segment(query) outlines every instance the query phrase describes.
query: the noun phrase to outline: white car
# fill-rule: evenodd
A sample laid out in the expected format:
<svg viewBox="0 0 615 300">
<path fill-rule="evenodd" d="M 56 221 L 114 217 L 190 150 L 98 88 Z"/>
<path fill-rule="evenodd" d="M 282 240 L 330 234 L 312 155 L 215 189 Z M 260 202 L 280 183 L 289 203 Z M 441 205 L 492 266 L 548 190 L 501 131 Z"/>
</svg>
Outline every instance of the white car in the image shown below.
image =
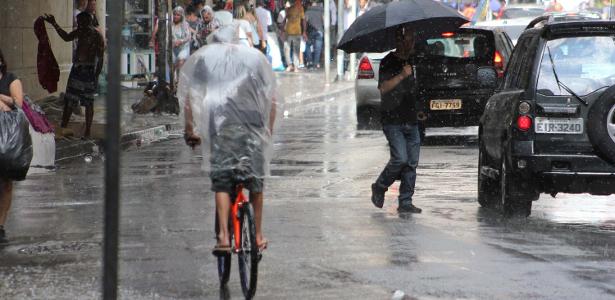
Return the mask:
<svg viewBox="0 0 615 300">
<path fill-rule="evenodd" d="M 528 24 L 535 18 L 533 17 L 529 17 L 525 18 L 506 19 L 478 22 L 474 26 L 479 28 L 494 29 L 498 28 L 502 30 L 507 33 L 508 37 L 512 40 L 513 45 L 516 45 L 517 39 L 525 29 Z"/>
</svg>

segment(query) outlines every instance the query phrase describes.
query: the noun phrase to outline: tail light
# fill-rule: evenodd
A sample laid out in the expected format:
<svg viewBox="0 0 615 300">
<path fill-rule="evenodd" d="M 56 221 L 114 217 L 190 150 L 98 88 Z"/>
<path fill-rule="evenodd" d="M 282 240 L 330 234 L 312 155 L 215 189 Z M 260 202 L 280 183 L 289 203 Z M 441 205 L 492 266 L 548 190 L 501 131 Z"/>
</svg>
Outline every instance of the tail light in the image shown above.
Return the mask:
<svg viewBox="0 0 615 300">
<path fill-rule="evenodd" d="M 532 124 L 532 120 L 530 117 L 523 115 L 522 115 L 517 118 L 517 125 L 518 129 L 525 132 L 529 130 L 531 128 Z"/>
<path fill-rule="evenodd" d="M 498 75 L 499 78 L 503 77 L 504 71 L 504 60 L 502 56 L 499 52 L 500 51 L 495 51 L 494 58 L 494 65 L 496 68 Z"/>
<path fill-rule="evenodd" d="M 444 32 L 443 34 L 442 32 L 442 37 L 447 38 L 449 38 L 454 36 L 454 33 L 452 32 Z"/>
<path fill-rule="evenodd" d="M 357 78 L 360 79 L 370 79 L 374 78 L 374 72 L 371 64 L 368 58 L 367 57 L 363 57 L 360 61 L 359 65 Z"/>
</svg>

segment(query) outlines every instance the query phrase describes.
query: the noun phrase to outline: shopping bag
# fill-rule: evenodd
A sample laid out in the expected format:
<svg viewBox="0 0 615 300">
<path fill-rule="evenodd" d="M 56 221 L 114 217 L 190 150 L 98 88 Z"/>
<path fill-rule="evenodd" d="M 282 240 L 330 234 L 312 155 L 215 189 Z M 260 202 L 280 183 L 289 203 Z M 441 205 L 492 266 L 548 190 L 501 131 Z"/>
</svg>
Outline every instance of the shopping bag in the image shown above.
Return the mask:
<svg viewBox="0 0 615 300">
<path fill-rule="evenodd" d="M 33 154 L 31 137 L 29 131 L 29 123 L 25 115 L 21 109 L 13 109 L 12 111 L 6 112 L 0 112 L 0 178 L 7 178 L 19 181 L 24 180 L 29 168 Z"/>
<path fill-rule="evenodd" d="M 38 132 L 44 134 L 49 133 L 53 133 L 54 129 L 46 117 L 44 111 L 37 104 L 33 103 L 29 97 L 25 95 L 22 109 L 27 118 L 34 129 Z"/>
</svg>

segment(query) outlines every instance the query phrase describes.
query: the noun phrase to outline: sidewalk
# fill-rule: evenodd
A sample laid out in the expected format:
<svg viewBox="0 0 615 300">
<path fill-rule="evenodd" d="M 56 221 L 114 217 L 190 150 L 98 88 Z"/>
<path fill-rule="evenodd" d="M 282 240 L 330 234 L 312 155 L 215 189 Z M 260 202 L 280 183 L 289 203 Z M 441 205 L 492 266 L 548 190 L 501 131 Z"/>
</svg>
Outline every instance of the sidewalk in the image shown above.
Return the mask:
<svg viewBox="0 0 615 300">
<path fill-rule="evenodd" d="M 181 136 L 183 130 L 178 116 L 165 114 L 159 115 L 150 114 L 140 115 L 132 113 L 131 105 L 139 101 L 143 94 L 143 88 L 134 89 L 122 88 L 122 95 L 121 128 L 122 134 L 121 141 L 123 150 L 133 147 L 139 147 L 157 141 Z M 298 106 L 322 101 L 350 92 L 354 87 L 354 82 L 336 82 L 325 86 L 324 79 L 324 72 L 320 71 L 305 71 L 294 73 L 277 72 L 276 77 L 281 98 L 278 104 L 278 112 L 280 113 Z M 76 138 L 62 138 L 56 140 L 56 162 L 89 154 L 97 155 L 100 150 L 104 136 L 106 117 L 106 95 L 99 95 L 95 101 L 95 113 L 92 128 L 93 141 L 83 141 L 78 138 L 82 135 L 85 121 L 84 115 L 79 116 L 73 115 L 68 126 L 75 132 Z M 48 117 L 55 127 L 59 127 L 62 111 L 62 103 L 56 98 L 49 97 L 37 103 L 46 111 Z"/>
</svg>

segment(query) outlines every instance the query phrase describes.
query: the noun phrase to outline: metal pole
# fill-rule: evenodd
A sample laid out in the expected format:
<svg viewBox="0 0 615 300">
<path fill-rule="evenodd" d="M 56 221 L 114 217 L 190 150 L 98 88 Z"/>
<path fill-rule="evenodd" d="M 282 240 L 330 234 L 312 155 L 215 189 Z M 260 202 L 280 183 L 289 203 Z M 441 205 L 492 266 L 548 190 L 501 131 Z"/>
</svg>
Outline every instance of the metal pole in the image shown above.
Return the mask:
<svg viewBox="0 0 615 300">
<path fill-rule="evenodd" d="M 324 56 L 325 80 L 325 84 L 329 84 L 331 82 L 330 77 L 330 50 L 331 46 L 330 35 L 330 0 L 324 0 Z M 321 58 L 316 58 L 319 59 Z"/>
<path fill-rule="evenodd" d="M 351 53 L 353 54 L 350 54 L 349 62 L 349 66 L 350 80 L 354 79 L 356 76 L 356 59 L 357 61 L 356 53 Z M 355 20 L 357 17 L 358 0 L 350 0 L 351 2 L 350 23 L 352 24 Z"/>
<path fill-rule="evenodd" d="M 337 35 L 338 43 L 342 36 L 343 36 L 345 23 L 344 16 L 345 7 L 344 0 L 338 0 L 337 11 L 338 15 L 337 22 Z M 344 73 L 344 52 L 341 50 L 337 50 L 337 78 L 340 82 L 342 80 Z"/>
<path fill-rule="evenodd" d="M 121 29 L 124 17 L 123 12 L 124 1 L 109 1 L 107 5 L 109 10 L 108 53 L 108 80 L 106 104 L 107 108 L 106 118 L 105 145 L 106 158 L 105 163 L 105 197 L 104 230 L 103 277 L 103 299 L 117 299 L 118 273 L 119 214 L 120 151 L 119 147 L 120 137 L 120 105 L 121 101 L 120 86 L 121 36 Z"/>
</svg>

